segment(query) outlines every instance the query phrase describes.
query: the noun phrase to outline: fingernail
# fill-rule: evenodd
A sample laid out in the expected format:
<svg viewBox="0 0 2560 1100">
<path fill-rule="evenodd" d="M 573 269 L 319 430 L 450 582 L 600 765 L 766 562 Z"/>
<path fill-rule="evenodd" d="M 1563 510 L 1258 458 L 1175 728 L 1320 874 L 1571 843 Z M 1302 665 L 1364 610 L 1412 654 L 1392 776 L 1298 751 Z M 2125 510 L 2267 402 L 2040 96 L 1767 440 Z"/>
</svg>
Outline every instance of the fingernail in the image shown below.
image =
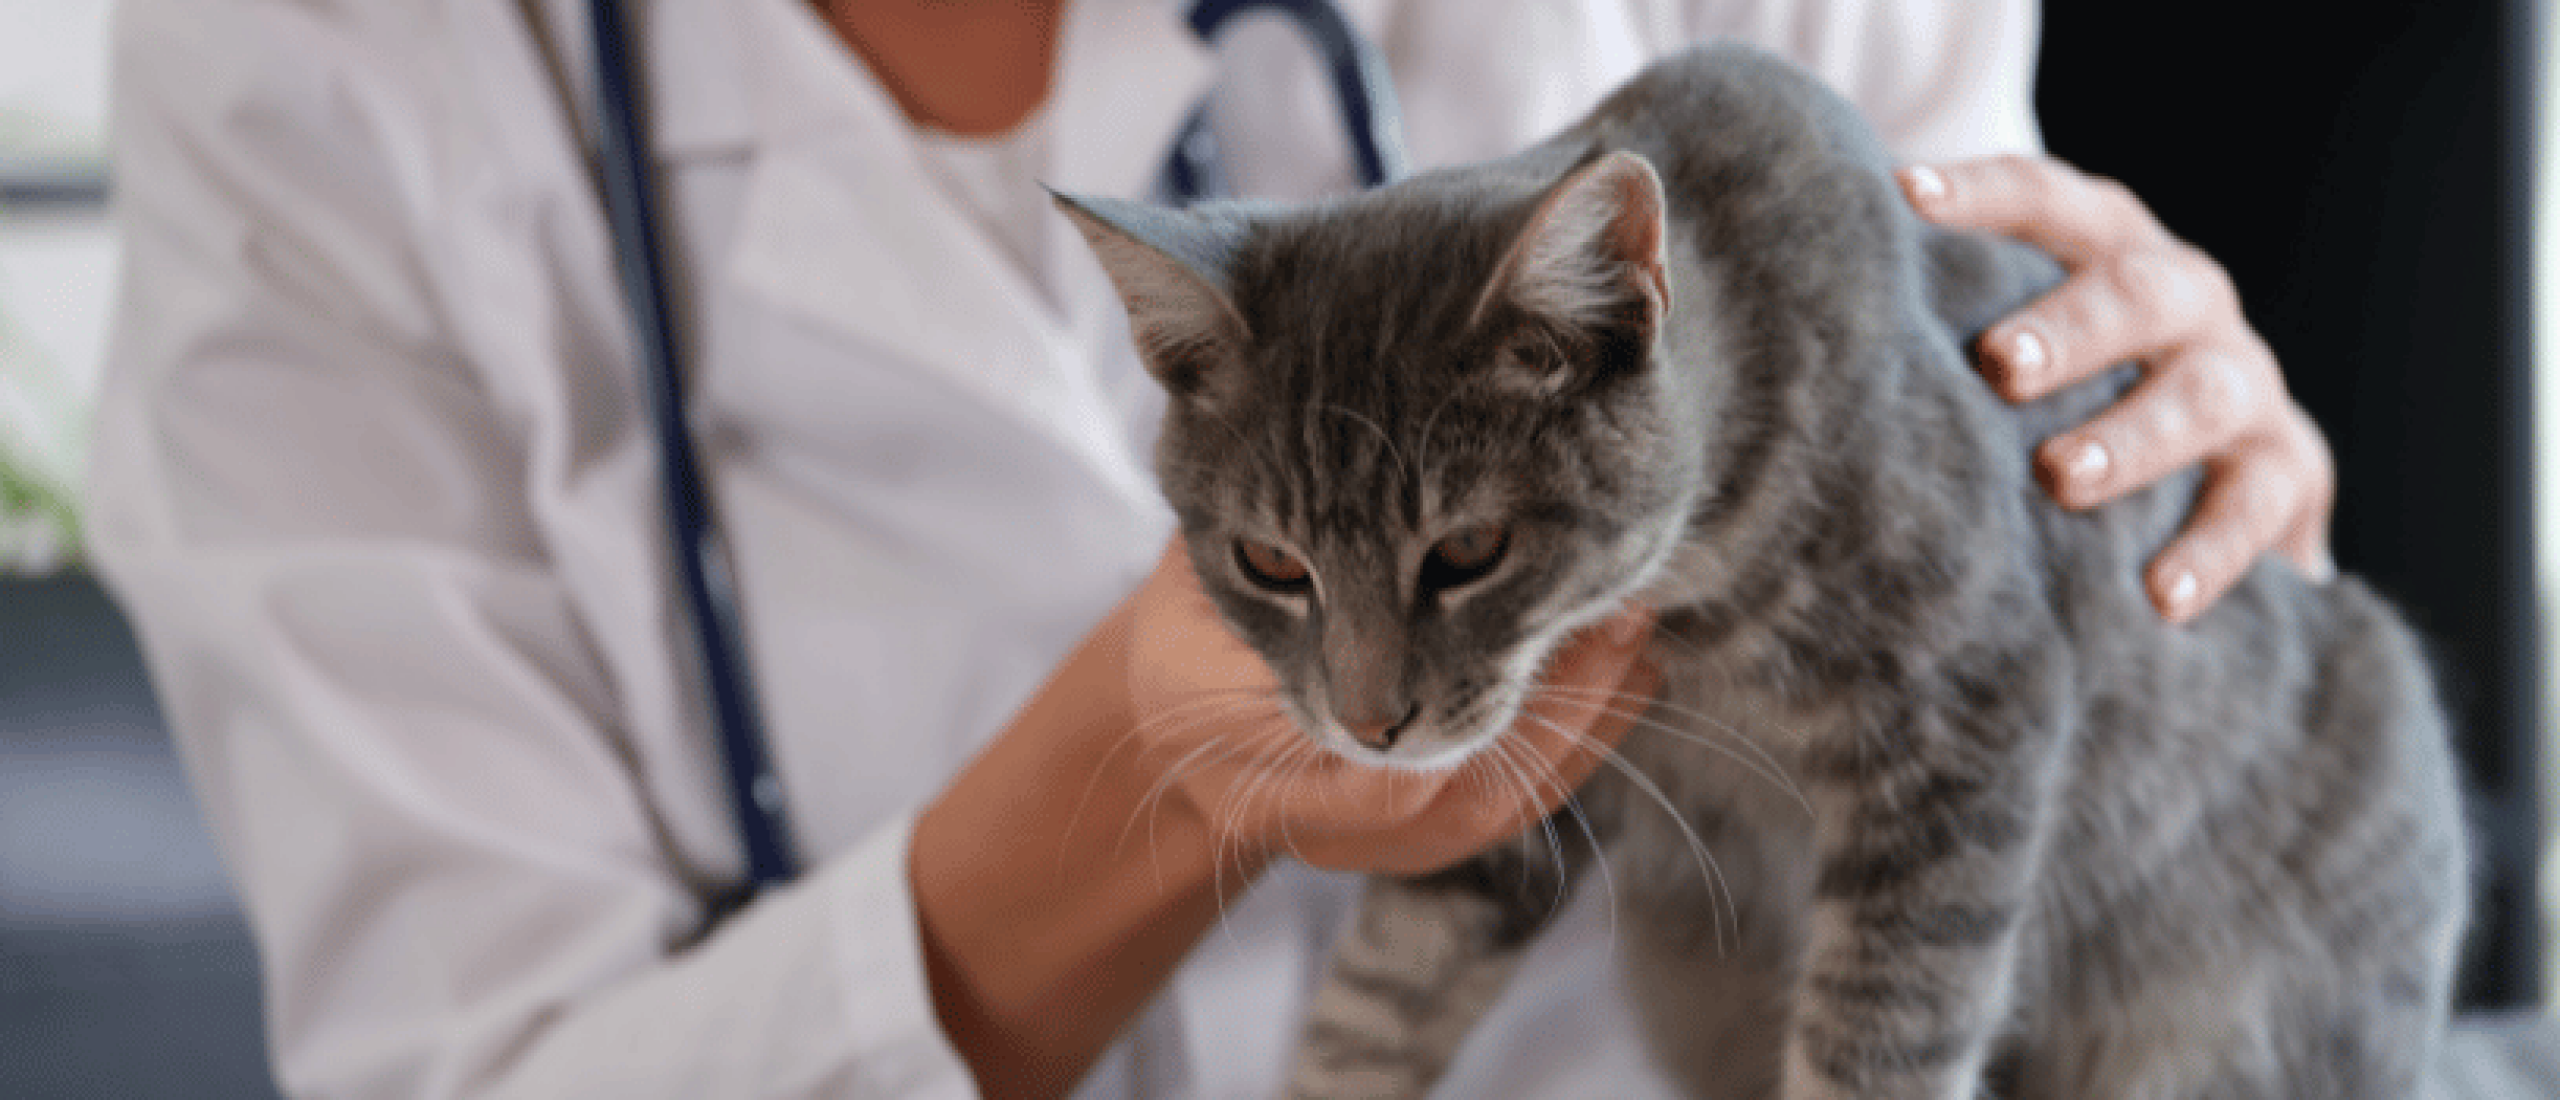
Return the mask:
<svg viewBox="0 0 2560 1100">
<path fill-rule="evenodd" d="M 2200 582 L 2191 570 L 2181 569 L 2172 575 L 2165 593 L 2167 612 L 2174 617 L 2183 617 L 2190 609 L 2200 590 Z"/>
<path fill-rule="evenodd" d="M 1933 168 L 1922 166 L 1906 168 L 1903 174 L 1908 191 L 1915 203 L 1934 203 L 1944 198 L 1949 192 L 1948 184 L 1942 175 Z"/>
<path fill-rule="evenodd" d="M 2083 442 L 2073 453 L 2065 465 L 2064 472 L 2067 480 L 2073 484 L 2085 487 L 2094 487 L 2107 473 L 2111 464 L 2110 456 L 2104 447 L 2095 442 Z"/>
<path fill-rule="evenodd" d="M 2007 363 L 2012 384 L 2023 384 L 2033 379 L 2045 369 L 2049 361 L 2046 345 L 2032 330 L 2020 329 L 2009 337 Z"/>
</svg>

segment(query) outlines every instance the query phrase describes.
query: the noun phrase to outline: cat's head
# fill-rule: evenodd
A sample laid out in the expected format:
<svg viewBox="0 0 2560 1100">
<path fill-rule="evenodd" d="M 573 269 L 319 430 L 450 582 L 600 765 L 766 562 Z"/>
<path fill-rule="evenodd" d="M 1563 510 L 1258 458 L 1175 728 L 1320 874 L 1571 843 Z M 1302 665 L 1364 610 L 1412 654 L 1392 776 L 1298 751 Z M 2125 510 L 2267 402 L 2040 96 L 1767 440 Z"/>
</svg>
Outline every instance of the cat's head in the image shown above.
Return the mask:
<svg viewBox="0 0 2560 1100">
<path fill-rule="evenodd" d="M 1697 478 L 1693 418 L 1664 415 L 1679 393 L 1654 358 L 1671 302 L 1661 184 L 1641 156 L 1614 152 L 1538 178 L 1514 166 L 1435 174 L 1355 198 L 1294 210 L 1228 206 L 1181 212 L 1124 202 L 1059 196 L 1121 291 L 1144 362 L 1171 395 L 1156 462 L 1202 583 L 1233 627 L 1276 671 L 1290 716 L 1311 736 L 1351 758 L 1410 768 L 1451 767 L 1512 723 L 1545 661 L 1568 632 L 1614 611 L 1662 562 L 1678 539 Z"/>
</svg>

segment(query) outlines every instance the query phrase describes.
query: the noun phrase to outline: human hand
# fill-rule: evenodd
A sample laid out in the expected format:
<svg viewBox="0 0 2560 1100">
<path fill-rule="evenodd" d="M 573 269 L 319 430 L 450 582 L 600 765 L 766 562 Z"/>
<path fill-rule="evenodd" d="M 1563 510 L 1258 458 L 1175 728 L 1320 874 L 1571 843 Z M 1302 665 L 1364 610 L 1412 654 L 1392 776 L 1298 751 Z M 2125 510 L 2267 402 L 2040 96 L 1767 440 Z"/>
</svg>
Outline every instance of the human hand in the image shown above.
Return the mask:
<svg viewBox="0 0 2560 1100">
<path fill-rule="evenodd" d="M 1220 618 L 1177 543 L 1134 599 L 1128 666 L 1137 751 L 1158 771 L 1153 799 L 1174 798 L 1215 829 L 1221 842 L 1252 860 L 1285 851 L 1310 864 L 1331 869 L 1409 875 L 1440 869 L 1518 833 L 1552 812 L 1593 770 L 1660 686 L 1658 674 L 1639 658 L 1651 628 L 1650 614 L 1630 609 L 1569 640 L 1549 662 L 1544 686 L 1483 764 L 1431 773 L 1388 769 L 1348 761 L 1304 736 L 1281 711 L 1278 682 L 1262 659 L 1231 632 Z"/>
<path fill-rule="evenodd" d="M 2264 552 L 2276 550 L 2319 581 L 2334 575 L 2326 534 L 2335 494 L 2335 468 L 2324 437 L 2287 391 L 2273 354 L 2242 314 L 2236 290 L 2213 259 L 2169 234 L 2129 190 L 2049 158 L 2004 156 L 1901 171 L 1902 189 L 1922 216 L 1941 225 L 1997 231 L 2042 248 L 2060 260 L 2070 275 L 2059 288 L 1987 329 L 1978 348 L 1980 366 L 1997 391 L 2011 401 L 2031 401 L 2131 359 L 2142 364 L 2143 380 L 2121 400 L 2088 423 L 2044 442 L 2035 458 L 2039 478 L 2065 507 L 2088 509 L 2201 461 L 2204 487 L 2183 531 L 2151 561 L 2144 581 L 2155 605 L 2171 622 L 2189 621 L 2223 595 Z"/>
<path fill-rule="evenodd" d="M 1281 711 L 1274 676 L 1222 623 L 1177 544 L 1143 585 L 1087 634 L 1016 714 L 915 818 L 906 867 L 936 1019 L 988 1098 L 1064 1095 L 1166 980 L 1226 905 L 1228 882 L 1249 882 L 1279 853 L 1338 869 L 1415 875 L 1449 865 L 1533 825 L 1576 788 L 1659 686 L 1654 672 L 1638 660 L 1650 619 L 1634 612 L 1565 645 L 1551 662 L 1543 698 L 1485 761 L 1447 774 L 1389 772 L 1345 761 L 1298 733 Z"/>
</svg>

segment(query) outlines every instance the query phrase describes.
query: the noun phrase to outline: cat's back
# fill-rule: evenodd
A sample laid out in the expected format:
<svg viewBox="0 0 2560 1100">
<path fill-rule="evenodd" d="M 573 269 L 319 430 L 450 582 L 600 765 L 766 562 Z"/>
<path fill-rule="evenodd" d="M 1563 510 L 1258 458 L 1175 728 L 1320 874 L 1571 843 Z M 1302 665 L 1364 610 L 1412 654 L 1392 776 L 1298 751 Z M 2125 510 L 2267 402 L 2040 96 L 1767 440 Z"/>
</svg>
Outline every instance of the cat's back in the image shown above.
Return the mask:
<svg viewBox="0 0 2560 1100">
<path fill-rule="evenodd" d="M 1826 326 L 1874 327 L 1880 339 L 1895 320 L 1887 308 L 1839 312 L 1849 306 L 1902 305 L 1908 267 L 1919 260 L 1921 236 L 1889 174 L 1893 158 L 1854 107 L 1808 72 L 1782 58 L 1750 46 L 1722 42 L 1694 47 L 1659 60 L 1609 97 L 1579 124 L 1547 144 L 1563 151 L 1623 150 L 1643 154 L 1662 178 L 1677 267 L 1708 260 L 1724 267 L 1726 280 L 1748 283 L 1758 304 L 1823 316 Z"/>
<path fill-rule="evenodd" d="M 1900 517 L 1893 529 L 1930 531 L 1921 559 L 1961 572 L 1995 555 L 2020 564 L 2005 586 L 2052 610 L 2049 627 L 1978 614 L 1858 621 L 1847 644 L 1885 638 L 1908 665 L 2022 628 L 2071 666 L 2061 819 L 2033 938 L 2042 945 L 2021 978 L 2062 1063 L 2097 1064 L 2128 1023 L 2127 991 L 2228 1000 L 2254 989 L 2290 1012 L 2333 1014 L 2271 1024 L 2275 1037 L 2369 1033 L 2339 1014 L 2373 1013 L 2379 1030 L 2440 1027 L 2450 955 L 2464 913 L 2464 847 L 2445 717 L 2417 636 L 2383 598 L 2354 577 L 2316 585 L 2279 560 L 2263 563 L 2199 621 L 2178 627 L 2161 621 L 2141 585 L 2146 566 L 2192 515 L 2198 484 L 2191 472 L 2097 510 L 2065 510 L 2027 476 L 2027 454 L 2049 434 L 2083 422 L 2125 391 L 2129 370 L 2020 408 L 2003 403 L 1972 371 L 1967 350 L 1983 327 L 2051 288 L 2060 268 L 2022 244 L 1929 228 L 1903 202 L 1883 147 L 1847 104 L 1792 64 L 1745 47 L 1706 46 L 1658 63 L 1560 141 L 1643 153 L 1660 171 L 1670 218 L 1694 255 L 1674 258 L 1674 273 L 1721 280 L 1724 308 L 1755 329 L 1745 354 L 1793 396 L 1761 406 L 1810 408 L 1797 450 L 1809 466 L 1850 469 L 1818 484 L 1849 485 Z M 1832 608 L 1873 604 L 1864 573 L 1844 567 L 1834 582 L 1814 579 Z M 1929 470 L 1919 489 L 1874 464 Z M 2343 1083 L 2329 1095 L 2364 1095 L 2374 1083 Z M 1866 562 L 1894 552 L 1867 536 Z M 1934 513 L 1948 522 L 1913 526 L 1907 517 Z"/>
</svg>

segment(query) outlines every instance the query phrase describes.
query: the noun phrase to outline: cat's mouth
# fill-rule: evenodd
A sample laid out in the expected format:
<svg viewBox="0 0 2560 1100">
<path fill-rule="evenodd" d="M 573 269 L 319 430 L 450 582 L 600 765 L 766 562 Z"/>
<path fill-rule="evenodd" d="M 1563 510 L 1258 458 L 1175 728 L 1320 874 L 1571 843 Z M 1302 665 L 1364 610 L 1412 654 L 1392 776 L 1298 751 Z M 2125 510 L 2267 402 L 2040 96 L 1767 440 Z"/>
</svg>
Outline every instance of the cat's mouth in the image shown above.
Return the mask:
<svg viewBox="0 0 2560 1100">
<path fill-rule="evenodd" d="M 1514 674 L 1477 697 L 1455 700 L 1448 706 L 1417 706 L 1413 717 L 1382 745 L 1376 734 L 1363 738 L 1333 716 L 1318 718 L 1296 703 L 1290 704 L 1291 718 L 1302 732 L 1321 747 L 1343 759 L 1363 766 L 1418 773 L 1441 773 L 1456 770 L 1506 736 L 1523 717 L 1526 692 L 1515 685 L 1532 683 L 1541 660 L 1516 661 L 1530 672 L 1528 679 Z"/>
<path fill-rule="evenodd" d="M 1663 568 L 1668 546 L 1655 548 L 1646 565 L 1599 594 L 1575 600 L 1568 608 L 1540 616 L 1545 626 L 1517 642 L 1497 662 L 1436 688 L 1416 685 L 1425 695 L 1408 721 L 1396 724 L 1390 737 L 1373 728 L 1363 737 L 1335 715 L 1325 683 L 1306 684 L 1307 695 L 1292 693 L 1286 709 L 1301 733 L 1341 759 L 1373 768 L 1420 773 L 1445 773 L 1465 766 L 1482 753 L 1503 753 L 1502 742 L 1514 740 L 1513 755 L 1524 749 L 1531 761 L 1549 754 L 1517 741 L 1524 738 L 1588 741 L 1588 735 L 1532 711 L 1530 703 L 1553 692 L 1555 700 L 1587 702 L 1591 689 L 1560 688 L 1545 683 L 1549 664 L 1573 636 L 1621 611 Z M 1498 769 L 1522 764 L 1494 757 Z"/>
<path fill-rule="evenodd" d="M 1444 713 L 1426 706 L 1415 727 L 1382 749 L 1362 742 L 1337 722 L 1324 722 L 1318 740 L 1342 757 L 1367 765 L 1416 772 L 1444 772 L 1457 769 L 1506 739 L 1551 734 L 1569 740 L 1586 740 L 1588 736 L 1530 712 L 1529 702 L 1543 692 L 1561 690 L 1543 686 L 1549 663 L 1576 632 L 1597 624 L 1622 606 L 1625 594 L 1613 594 L 1556 617 L 1547 628 L 1517 645 L 1481 693 L 1458 700 Z M 1630 582 L 1626 587 L 1635 590 L 1641 583 Z M 1315 728 L 1301 720 L 1301 728 Z"/>
<path fill-rule="evenodd" d="M 1499 734 L 1488 732 L 1472 734 L 1453 739 L 1439 736 L 1404 741 L 1382 748 L 1363 743 L 1338 725 L 1331 725 L 1321 738 L 1323 744 L 1338 755 L 1360 764 L 1392 770 L 1426 773 L 1439 773 L 1458 769 Z"/>
<path fill-rule="evenodd" d="M 1393 770 L 1427 772 L 1456 768 L 1473 750 L 1466 742 L 1452 742 L 1441 736 L 1441 724 L 1432 718 L 1417 716 L 1391 741 L 1383 744 L 1355 735 L 1349 727 L 1320 706 L 1311 707 L 1293 699 L 1284 706 L 1293 726 L 1307 739 L 1334 756 L 1361 766 Z"/>
</svg>

